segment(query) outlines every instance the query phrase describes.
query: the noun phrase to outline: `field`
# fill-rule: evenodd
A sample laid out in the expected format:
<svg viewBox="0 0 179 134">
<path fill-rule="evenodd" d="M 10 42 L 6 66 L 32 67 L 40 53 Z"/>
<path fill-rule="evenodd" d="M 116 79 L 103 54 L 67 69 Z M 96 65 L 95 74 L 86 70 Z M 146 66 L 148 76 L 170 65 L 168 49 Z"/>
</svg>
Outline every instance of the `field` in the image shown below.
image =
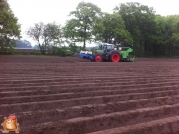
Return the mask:
<svg viewBox="0 0 179 134">
<path fill-rule="evenodd" d="M 12 114 L 16 114 L 19 125 L 20 134 L 178 134 L 179 132 L 179 60 L 175 59 L 166 59 L 138 58 L 136 62 L 121 62 L 117 63 L 105 62 L 98 63 L 73 57 L 64 58 L 60 57 L 10 56 L 0 56 L 0 124 L 4 121 L 4 117 Z M 4 130 L 1 127 L 0 131 Z"/>
</svg>

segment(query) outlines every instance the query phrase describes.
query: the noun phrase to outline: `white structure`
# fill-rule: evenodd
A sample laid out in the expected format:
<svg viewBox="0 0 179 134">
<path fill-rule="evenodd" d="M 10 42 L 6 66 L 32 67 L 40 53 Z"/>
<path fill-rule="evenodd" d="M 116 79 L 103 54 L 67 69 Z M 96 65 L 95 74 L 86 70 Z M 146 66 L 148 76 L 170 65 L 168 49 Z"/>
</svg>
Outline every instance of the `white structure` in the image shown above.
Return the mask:
<svg viewBox="0 0 179 134">
<path fill-rule="evenodd" d="M 92 54 L 92 52 L 86 51 L 82 51 L 81 49 L 80 54 L 82 53 L 89 54 L 93 55 Z"/>
</svg>

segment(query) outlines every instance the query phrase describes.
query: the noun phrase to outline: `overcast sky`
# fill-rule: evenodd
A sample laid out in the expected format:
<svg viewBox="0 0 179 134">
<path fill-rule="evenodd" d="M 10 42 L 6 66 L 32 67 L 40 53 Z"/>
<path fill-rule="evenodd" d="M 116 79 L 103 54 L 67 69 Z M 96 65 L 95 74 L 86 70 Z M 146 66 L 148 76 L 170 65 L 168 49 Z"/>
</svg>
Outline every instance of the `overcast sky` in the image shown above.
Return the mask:
<svg viewBox="0 0 179 134">
<path fill-rule="evenodd" d="M 46 23 L 55 21 L 56 22 L 62 24 L 68 19 L 67 17 L 70 11 L 76 10 L 75 9 L 79 2 L 83 1 L 81 0 L 31 0 L 8 0 L 8 4 L 9 3 L 12 10 L 15 15 L 19 20 L 18 22 L 21 24 L 23 38 L 27 38 L 26 34 L 25 36 L 25 32 L 31 25 L 32 27 L 34 23 L 37 23 L 41 21 Z M 156 0 L 107 0 L 82 0 L 86 2 L 91 2 L 95 4 L 99 7 L 100 7 L 102 11 L 111 13 L 114 7 L 120 3 L 127 2 L 138 2 L 142 4 L 147 5 L 150 7 L 153 7 L 157 14 L 160 14 L 164 16 L 168 15 L 179 14 L 179 11 L 178 4 L 177 0 L 162 0 L 164 1 Z M 34 42 L 30 42 L 33 44 L 34 46 Z"/>
</svg>

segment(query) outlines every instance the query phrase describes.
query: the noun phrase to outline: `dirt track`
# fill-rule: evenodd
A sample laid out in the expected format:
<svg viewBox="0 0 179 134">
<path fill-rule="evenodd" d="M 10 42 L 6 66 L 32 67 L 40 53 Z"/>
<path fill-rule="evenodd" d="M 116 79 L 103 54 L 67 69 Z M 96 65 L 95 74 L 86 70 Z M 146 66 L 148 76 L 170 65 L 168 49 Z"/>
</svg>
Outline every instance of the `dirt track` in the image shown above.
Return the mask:
<svg viewBox="0 0 179 134">
<path fill-rule="evenodd" d="M 44 57 L 27 57 L 0 56 L 0 123 L 2 123 L 4 116 L 8 116 L 14 113 L 17 117 L 17 120 L 20 125 L 20 134 L 100 134 L 172 134 L 179 134 L 179 60 L 175 59 L 147 59 L 143 58 L 137 59 L 137 62 L 132 62 L 128 63 L 124 62 L 115 63 L 107 62 L 98 63 L 76 58 Z"/>
</svg>

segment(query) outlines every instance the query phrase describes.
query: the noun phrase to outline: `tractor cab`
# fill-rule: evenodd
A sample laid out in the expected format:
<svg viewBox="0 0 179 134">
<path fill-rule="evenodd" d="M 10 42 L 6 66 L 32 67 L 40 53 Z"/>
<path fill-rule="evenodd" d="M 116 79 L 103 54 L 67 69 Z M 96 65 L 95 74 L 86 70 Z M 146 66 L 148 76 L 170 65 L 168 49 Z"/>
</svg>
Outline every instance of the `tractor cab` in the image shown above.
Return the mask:
<svg viewBox="0 0 179 134">
<path fill-rule="evenodd" d="M 105 44 L 101 44 L 99 47 L 100 50 L 107 50 L 108 51 L 113 50 L 117 50 L 117 48 L 114 48 L 116 47 L 112 44 L 104 43 Z"/>
<path fill-rule="evenodd" d="M 111 51 L 115 51 L 120 49 L 116 48 L 118 47 L 113 44 L 103 43 L 99 45 L 96 47 L 95 53 L 106 55 L 106 53 L 110 52 Z"/>
<path fill-rule="evenodd" d="M 122 50 L 122 47 L 116 46 L 113 44 L 104 43 L 104 44 L 99 45 L 99 50 L 109 50 L 107 51 L 112 50 L 120 50 L 118 51 Z"/>
<path fill-rule="evenodd" d="M 114 50 L 114 46 L 112 45 L 104 45 L 103 48 L 105 50 Z"/>
</svg>

